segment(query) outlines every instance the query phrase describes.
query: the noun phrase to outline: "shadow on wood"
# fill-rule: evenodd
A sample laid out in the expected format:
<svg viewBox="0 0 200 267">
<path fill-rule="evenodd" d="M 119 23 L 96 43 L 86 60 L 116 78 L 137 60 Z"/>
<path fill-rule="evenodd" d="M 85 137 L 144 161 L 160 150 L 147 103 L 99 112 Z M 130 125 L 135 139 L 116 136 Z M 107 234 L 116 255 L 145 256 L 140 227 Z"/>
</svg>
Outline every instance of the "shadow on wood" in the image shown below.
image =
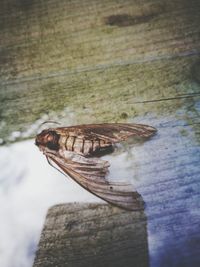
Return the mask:
<svg viewBox="0 0 200 267">
<path fill-rule="evenodd" d="M 98 267 L 102 266 L 106 267 L 113 266 L 118 267 L 141 266 L 148 266 L 147 222 L 146 217 L 143 210 L 131 212 L 120 209 L 107 204 L 94 204 L 71 203 L 67 204 L 63 204 L 52 207 L 48 212 L 44 228 L 40 239 L 39 246 L 33 267 L 65 266 L 76 267 L 92 266 Z"/>
</svg>

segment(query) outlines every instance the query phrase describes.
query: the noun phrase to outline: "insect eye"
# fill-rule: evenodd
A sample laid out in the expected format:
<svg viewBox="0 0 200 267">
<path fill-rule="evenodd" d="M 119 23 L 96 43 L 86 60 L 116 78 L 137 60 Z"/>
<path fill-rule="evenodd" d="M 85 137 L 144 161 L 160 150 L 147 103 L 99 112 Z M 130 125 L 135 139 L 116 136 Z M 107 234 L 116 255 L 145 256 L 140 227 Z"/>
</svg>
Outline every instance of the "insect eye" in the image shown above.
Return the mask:
<svg viewBox="0 0 200 267">
<path fill-rule="evenodd" d="M 56 132 L 52 131 L 50 133 L 49 131 L 46 137 L 46 147 L 52 150 L 58 150 L 59 148 L 59 137 L 60 137 Z"/>
<path fill-rule="evenodd" d="M 51 141 L 48 141 L 46 144 L 47 147 L 52 150 L 57 150 L 57 145 Z"/>
</svg>

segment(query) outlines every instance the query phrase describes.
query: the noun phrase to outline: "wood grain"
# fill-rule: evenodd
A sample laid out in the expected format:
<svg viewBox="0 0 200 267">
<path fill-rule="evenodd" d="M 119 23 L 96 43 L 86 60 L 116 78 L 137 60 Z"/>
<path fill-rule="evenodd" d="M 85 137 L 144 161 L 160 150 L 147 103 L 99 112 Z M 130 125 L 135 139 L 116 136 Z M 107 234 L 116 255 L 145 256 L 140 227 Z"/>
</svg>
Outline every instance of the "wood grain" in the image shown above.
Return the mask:
<svg viewBox="0 0 200 267">
<path fill-rule="evenodd" d="M 66 124 L 71 124 L 69 117 L 73 117 L 73 123 L 87 123 L 89 113 L 91 123 L 100 122 L 121 121 L 137 116 L 143 116 L 150 111 L 157 114 L 166 113 L 173 113 L 188 100 L 195 102 L 199 100 L 199 48 L 200 41 L 199 28 L 200 18 L 199 13 L 200 5 L 198 0 L 176 0 L 172 3 L 161 0 L 141 1 L 98 1 L 61 1 L 51 0 L 34 2 L 30 1 L 5 0 L 1 1 L 0 18 L 0 28 L 1 32 L 0 45 L 0 82 L 1 86 L 0 97 L 1 103 L 0 112 L 1 119 L 0 130 L 2 142 L 12 142 L 10 135 L 13 131 L 23 132 L 18 139 L 23 139 L 34 135 L 36 131 L 28 130 L 33 122 L 44 117 L 61 120 Z M 157 105 L 145 105 L 150 101 L 158 101 Z M 114 16 L 114 21 L 109 24 L 109 18 Z"/>
<path fill-rule="evenodd" d="M 127 266 L 139 266 L 144 267 L 148 266 L 148 251 L 146 230 L 146 218 L 143 210 L 136 212 L 128 212 L 115 207 L 102 204 L 71 204 L 58 205 L 51 208 L 48 213 L 39 246 L 39 248 L 33 267 L 65 266 L 76 267 L 86 266 L 91 267 L 115 266 L 120 267 Z"/>
</svg>

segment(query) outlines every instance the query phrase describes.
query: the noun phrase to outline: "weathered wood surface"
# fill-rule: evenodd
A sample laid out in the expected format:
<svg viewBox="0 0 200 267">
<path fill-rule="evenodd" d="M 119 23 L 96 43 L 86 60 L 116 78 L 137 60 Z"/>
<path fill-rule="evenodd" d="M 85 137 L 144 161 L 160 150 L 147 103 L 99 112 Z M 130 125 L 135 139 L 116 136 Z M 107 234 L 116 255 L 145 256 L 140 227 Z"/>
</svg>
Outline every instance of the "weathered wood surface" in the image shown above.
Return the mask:
<svg viewBox="0 0 200 267">
<path fill-rule="evenodd" d="M 150 1 L 146 0 L 138 1 L 127 0 L 97 1 L 63 1 L 50 0 L 44 1 L 27 1 L 5 0 L 1 2 L 0 17 L 0 66 L 1 70 L 0 85 L 0 130 L 1 142 L 9 142 L 32 137 L 41 122 L 48 119 L 54 119 L 67 124 L 83 123 L 131 121 L 150 124 L 158 129 L 158 133 L 151 141 L 138 145 L 134 149 L 129 151 L 123 162 L 119 160 L 118 169 L 128 158 L 132 160 L 131 170 L 133 174 L 131 178 L 136 188 L 142 196 L 146 204 L 145 210 L 148 228 L 147 237 L 149 249 L 150 265 L 154 267 L 160 266 L 193 267 L 200 266 L 200 224 L 199 208 L 200 174 L 200 52 L 200 0 Z"/>
<path fill-rule="evenodd" d="M 114 0 L 106 1 L 58 1 L 54 0 L 40 1 L 5 0 L 1 2 L 0 15 L 0 98 L 1 102 L 0 111 L 1 120 L 0 133 L 3 142 L 30 137 L 36 129 L 29 130 L 32 123 L 41 118 L 53 118 L 69 123 L 72 115 L 74 123 L 113 121 L 122 121 L 138 116 L 143 116 L 147 113 L 162 114 L 174 114 L 179 107 L 184 106 L 186 102 L 194 103 L 199 100 L 199 71 L 193 72 L 194 66 L 199 70 L 200 32 L 200 4 L 198 0 L 176 0 L 172 2 L 152 0 L 132 1 L 133 0 L 119 1 Z M 18 131 L 18 135 L 10 136 L 11 131 Z"/>
<path fill-rule="evenodd" d="M 144 267 L 148 266 L 148 249 L 147 238 L 146 217 L 143 210 L 135 212 L 128 212 L 106 204 L 76 204 L 70 203 L 52 207 L 48 212 L 44 228 L 42 233 L 36 258 L 33 267 L 47 267 L 54 266 L 61 267 L 65 266 L 74 267 L 99 267 L 108 266 L 125 267 L 139 266 Z"/>
</svg>

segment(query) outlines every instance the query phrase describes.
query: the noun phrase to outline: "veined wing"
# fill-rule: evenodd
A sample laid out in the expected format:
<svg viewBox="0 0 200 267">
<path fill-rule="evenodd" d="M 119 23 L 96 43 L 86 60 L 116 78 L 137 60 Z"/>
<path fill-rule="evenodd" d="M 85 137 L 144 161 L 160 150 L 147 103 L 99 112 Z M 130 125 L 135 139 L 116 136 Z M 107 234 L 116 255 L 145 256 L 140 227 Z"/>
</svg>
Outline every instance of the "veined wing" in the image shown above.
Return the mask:
<svg viewBox="0 0 200 267">
<path fill-rule="evenodd" d="M 146 138 L 151 136 L 156 132 L 155 128 L 150 126 L 141 124 L 117 123 L 104 123 L 102 124 L 94 124 L 80 125 L 68 127 L 64 127 L 56 128 L 57 133 L 62 134 L 66 132 L 70 135 L 77 136 L 80 138 L 92 140 L 98 139 L 103 140 L 107 142 L 116 143 L 125 140 L 129 137 L 133 136 L 140 137 L 146 137 Z"/>
<path fill-rule="evenodd" d="M 49 159 L 55 163 L 64 173 L 68 175 L 84 188 L 95 195 L 112 204 L 125 209 L 130 210 L 137 210 L 141 209 L 141 204 L 143 204 L 141 197 L 133 188 L 131 184 L 116 182 L 109 182 L 105 177 L 108 172 L 109 163 L 107 161 L 96 158 L 86 158 L 82 156 L 78 155 L 73 152 L 62 151 L 55 153 L 51 151 L 47 150 L 43 152 L 47 157 Z"/>
</svg>

